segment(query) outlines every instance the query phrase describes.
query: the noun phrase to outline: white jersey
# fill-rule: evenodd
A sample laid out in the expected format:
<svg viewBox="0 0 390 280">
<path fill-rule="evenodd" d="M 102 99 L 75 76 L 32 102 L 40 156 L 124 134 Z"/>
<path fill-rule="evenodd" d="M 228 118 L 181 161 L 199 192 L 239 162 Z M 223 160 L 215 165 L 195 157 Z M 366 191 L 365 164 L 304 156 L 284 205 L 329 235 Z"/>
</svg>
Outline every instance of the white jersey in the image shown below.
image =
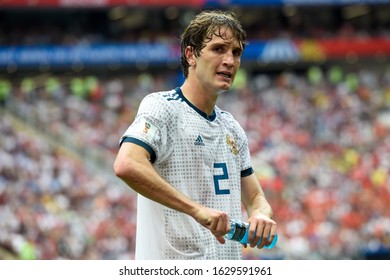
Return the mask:
<svg viewBox="0 0 390 280">
<path fill-rule="evenodd" d="M 149 94 L 144 98 L 140 105 L 136 118 L 124 134 L 121 141 L 131 142 L 142 146 L 149 151 L 154 167 L 161 176 L 175 188 L 198 203 L 208 207 L 227 212 L 230 218 L 242 219 L 240 178 L 253 173 L 250 163 L 250 157 L 247 138 L 243 130 L 231 114 L 223 111 L 216 107 L 212 115 L 208 116 L 193 105 L 183 95 L 179 87 L 174 90 Z M 237 242 L 227 240 L 225 244 L 220 244 L 208 229 L 204 228 L 191 217 L 138 195 L 137 216 L 136 259 L 152 259 L 156 260 L 171 259 L 240 259 L 242 255 L 242 245 Z"/>
</svg>

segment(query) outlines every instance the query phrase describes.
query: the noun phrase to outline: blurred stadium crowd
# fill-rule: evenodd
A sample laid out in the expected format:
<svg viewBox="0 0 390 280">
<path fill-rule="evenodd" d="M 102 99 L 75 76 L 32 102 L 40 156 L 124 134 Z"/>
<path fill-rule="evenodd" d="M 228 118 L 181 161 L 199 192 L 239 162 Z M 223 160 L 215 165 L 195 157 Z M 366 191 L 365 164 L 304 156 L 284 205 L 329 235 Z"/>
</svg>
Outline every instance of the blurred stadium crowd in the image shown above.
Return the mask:
<svg viewBox="0 0 390 280">
<path fill-rule="evenodd" d="M 279 225 L 279 242 L 277 248 L 271 251 L 244 249 L 245 259 L 354 259 L 389 258 L 390 254 L 390 99 L 390 67 L 385 63 L 378 65 L 366 64 L 348 65 L 336 63 L 325 67 L 311 66 L 258 72 L 244 65 L 232 90 L 221 97 L 218 106 L 231 112 L 241 124 L 248 134 L 255 169 L 274 210 L 274 216 Z M 28 71 L 11 75 L 0 72 L 0 258 L 45 259 L 134 259 L 136 202 L 134 193 L 112 175 L 112 165 L 120 137 L 135 115 L 140 100 L 149 92 L 174 88 L 180 80 L 177 69 L 157 69 L 111 73 L 95 71 L 71 73 Z M 78 24 L 68 22 L 67 29 L 48 32 L 57 35 L 42 38 L 39 24 L 31 32 L 12 24 L 11 20 L 1 27 L 0 44 L 35 44 L 56 38 L 63 43 L 68 42 L 69 30 L 77 30 L 77 42 L 98 39 L 111 40 L 102 33 L 91 35 Z M 384 36 L 389 35 L 388 22 L 375 29 L 377 21 L 372 27 Z M 257 34 L 282 35 L 271 28 Z M 351 34 L 359 37 L 366 29 L 361 26 Z M 338 24 L 339 35 L 344 32 L 349 23 Z M 303 36 L 300 28 L 289 36 Z M 331 30 L 325 29 L 325 33 L 336 34 Z M 145 37 L 161 40 L 160 36 Z M 318 36 L 323 36 L 324 32 L 317 32 Z"/>
<path fill-rule="evenodd" d="M 10 9 L 0 9 L 0 45 L 18 45 L 31 46 L 53 44 L 71 45 L 114 42 L 118 43 L 123 42 L 177 42 L 178 38 L 188 22 L 200 9 L 183 5 L 179 6 L 158 7 L 154 8 L 148 7 L 127 8 L 123 6 L 109 8 L 77 9 L 66 8 L 60 9 L 36 9 L 32 10 L 28 8 Z M 242 6 L 237 5 L 230 8 L 238 14 L 248 34 L 249 39 L 263 40 L 279 38 L 314 38 L 318 39 L 338 37 L 350 38 L 389 37 L 389 26 L 388 15 L 390 11 L 390 5 L 319 5 L 305 5 L 301 6 L 287 5 Z M 211 6 L 203 8 L 217 8 Z"/>
</svg>

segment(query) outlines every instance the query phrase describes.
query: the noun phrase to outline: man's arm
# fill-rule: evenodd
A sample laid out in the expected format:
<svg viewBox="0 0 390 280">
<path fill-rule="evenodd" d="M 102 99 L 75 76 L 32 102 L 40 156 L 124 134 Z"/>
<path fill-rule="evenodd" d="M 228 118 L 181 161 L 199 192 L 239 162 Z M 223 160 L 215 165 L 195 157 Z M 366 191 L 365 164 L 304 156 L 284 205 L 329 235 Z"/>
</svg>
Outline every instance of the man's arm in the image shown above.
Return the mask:
<svg viewBox="0 0 390 280">
<path fill-rule="evenodd" d="M 249 176 L 243 177 L 241 178 L 242 200 L 243 203 L 248 215 L 248 221 L 250 224 L 250 228 L 249 232 L 248 239 L 252 241 L 249 245 L 254 248 L 262 236 L 262 241 L 257 248 L 262 248 L 263 246 L 271 244 L 276 233 L 277 226 L 276 222 L 272 220 L 273 211 L 270 205 L 266 199 L 263 191 L 257 178 L 254 173 Z M 268 236 L 271 238 L 268 241 Z"/>
<path fill-rule="evenodd" d="M 142 147 L 133 143 L 123 142 L 119 150 L 114 165 L 114 171 L 117 177 L 121 178 L 125 183 L 138 193 L 156 202 L 173 209 L 189 215 L 195 219 L 198 223 L 207 228 L 216 236 L 217 240 L 221 243 L 225 242 L 223 236 L 229 230 L 228 225 L 228 216 L 225 212 L 205 207 L 195 202 L 180 192 L 161 177 L 156 171 L 150 161 L 150 154 Z"/>
</svg>

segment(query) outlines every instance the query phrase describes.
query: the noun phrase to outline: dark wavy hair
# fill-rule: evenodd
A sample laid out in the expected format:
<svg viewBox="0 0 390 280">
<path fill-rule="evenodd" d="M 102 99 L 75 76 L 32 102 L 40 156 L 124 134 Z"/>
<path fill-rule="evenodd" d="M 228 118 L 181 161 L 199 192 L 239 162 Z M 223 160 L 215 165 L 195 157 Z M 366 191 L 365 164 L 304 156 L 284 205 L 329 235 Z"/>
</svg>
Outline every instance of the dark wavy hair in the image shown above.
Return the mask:
<svg viewBox="0 0 390 280">
<path fill-rule="evenodd" d="M 195 56 L 199 57 L 201 50 L 205 47 L 206 43 L 210 41 L 214 35 L 222 38 L 221 29 L 223 27 L 228 27 L 232 32 L 235 39 L 239 42 L 241 47 L 244 49 L 247 44 L 246 37 L 246 33 L 236 15 L 231 11 L 211 10 L 207 10 L 200 13 L 192 20 L 184 31 L 181 36 L 181 68 L 186 79 L 188 75 L 189 64 L 185 55 L 185 50 L 187 46 L 193 47 Z"/>
</svg>

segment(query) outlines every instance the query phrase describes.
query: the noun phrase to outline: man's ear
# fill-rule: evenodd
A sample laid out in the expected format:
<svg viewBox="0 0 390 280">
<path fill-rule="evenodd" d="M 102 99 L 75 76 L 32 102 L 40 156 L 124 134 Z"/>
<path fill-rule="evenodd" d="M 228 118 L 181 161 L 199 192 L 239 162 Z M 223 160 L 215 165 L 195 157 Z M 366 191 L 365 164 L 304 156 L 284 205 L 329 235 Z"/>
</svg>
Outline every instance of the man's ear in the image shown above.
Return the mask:
<svg viewBox="0 0 390 280">
<path fill-rule="evenodd" d="M 196 59 L 194 51 L 194 48 L 191 46 L 187 46 L 185 50 L 185 56 L 189 65 L 192 66 L 194 66 L 196 63 Z"/>
</svg>

